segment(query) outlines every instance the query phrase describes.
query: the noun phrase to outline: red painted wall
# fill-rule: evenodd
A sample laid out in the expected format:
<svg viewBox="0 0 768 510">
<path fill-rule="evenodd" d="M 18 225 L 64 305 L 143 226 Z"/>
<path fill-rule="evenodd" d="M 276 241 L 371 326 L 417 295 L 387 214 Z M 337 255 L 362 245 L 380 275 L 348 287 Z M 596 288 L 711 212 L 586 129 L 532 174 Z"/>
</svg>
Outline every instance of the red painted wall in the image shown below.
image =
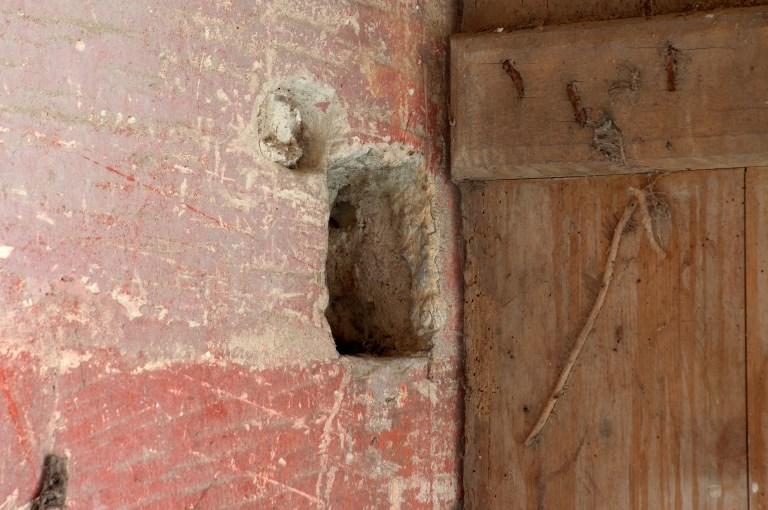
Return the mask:
<svg viewBox="0 0 768 510">
<path fill-rule="evenodd" d="M 194 508 L 441 509 L 457 507 L 461 417 L 459 271 L 455 194 L 446 181 L 446 37 L 453 25 L 454 5 L 450 0 L 81 0 L 5 0 L 0 7 L 0 340 L 0 510 L 21 509 L 34 494 L 44 454 L 55 451 L 69 456 L 69 509 Z M 435 178 L 435 217 L 440 237 L 440 285 L 447 316 L 430 356 L 400 360 L 339 359 L 322 313 L 327 298 L 323 279 L 328 208 L 323 174 L 294 172 L 269 164 L 241 149 L 265 83 L 295 76 L 335 92 L 343 113 L 337 146 L 403 143 L 424 155 L 428 172 Z"/>
</svg>

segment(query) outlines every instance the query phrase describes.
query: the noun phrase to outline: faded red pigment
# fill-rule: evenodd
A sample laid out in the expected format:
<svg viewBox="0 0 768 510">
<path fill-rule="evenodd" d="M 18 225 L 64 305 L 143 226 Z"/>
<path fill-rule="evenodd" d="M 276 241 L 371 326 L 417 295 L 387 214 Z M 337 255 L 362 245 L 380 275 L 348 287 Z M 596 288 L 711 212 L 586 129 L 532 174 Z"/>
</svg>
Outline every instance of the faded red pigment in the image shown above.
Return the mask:
<svg viewBox="0 0 768 510">
<path fill-rule="evenodd" d="M 58 453 L 69 458 L 68 509 L 455 509 L 460 495 L 460 275 L 456 197 L 446 178 L 446 40 L 453 23 L 453 2 L 408 0 L 45 0 L 3 0 L 0 13 L 0 283 L 0 510 L 17 509 L 33 498 L 45 454 Z M 335 90 L 350 128 L 341 144 L 405 144 L 422 154 L 435 183 L 435 216 L 441 238 L 440 284 L 447 315 L 430 356 L 384 361 L 348 360 L 334 355 L 322 314 L 328 203 L 314 177 L 259 163 L 233 148 L 252 116 L 260 88 L 272 79 L 300 75 Z"/>
</svg>

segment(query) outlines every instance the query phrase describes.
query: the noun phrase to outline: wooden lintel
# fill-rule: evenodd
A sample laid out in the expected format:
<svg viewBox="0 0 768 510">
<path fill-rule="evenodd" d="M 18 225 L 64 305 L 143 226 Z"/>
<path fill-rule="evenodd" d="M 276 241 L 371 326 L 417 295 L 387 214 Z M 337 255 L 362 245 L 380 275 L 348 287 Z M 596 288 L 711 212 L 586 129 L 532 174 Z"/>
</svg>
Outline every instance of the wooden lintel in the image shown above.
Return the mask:
<svg viewBox="0 0 768 510">
<path fill-rule="evenodd" d="M 768 166 L 768 6 L 687 15 L 576 24 L 495 34 L 461 35 L 452 38 L 451 102 L 452 126 L 452 174 L 455 181 L 633 173 L 646 171 Z"/>
</svg>

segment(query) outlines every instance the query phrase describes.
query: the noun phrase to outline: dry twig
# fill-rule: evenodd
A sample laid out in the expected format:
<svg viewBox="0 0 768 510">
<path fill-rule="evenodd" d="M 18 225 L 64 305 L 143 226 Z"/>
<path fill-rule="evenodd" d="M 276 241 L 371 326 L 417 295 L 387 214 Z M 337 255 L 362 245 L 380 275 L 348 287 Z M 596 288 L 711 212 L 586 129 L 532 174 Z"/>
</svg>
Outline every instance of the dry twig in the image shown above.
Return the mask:
<svg viewBox="0 0 768 510">
<path fill-rule="evenodd" d="M 527 447 L 534 443 L 546 424 L 563 392 L 572 371 L 604 304 L 609 287 L 613 278 L 618 252 L 622 238 L 635 211 L 639 208 L 642 216 L 641 221 L 653 248 L 662 258 L 667 255 L 658 243 L 653 231 L 651 216 L 648 210 L 646 195 L 651 188 L 652 184 L 642 191 L 631 187 L 629 190 L 633 197 L 627 205 L 613 232 L 609 251 L 604 270 L 601 287 L 586 321 L 577 338 L 554 388 L 549 397 L 537 421 L 525 441 Z"/>
<path fill-rule="evenodd" d="M 630 186 L 630 191 L 636 199 L 641 219 L 641 223 L 646 233 L 651 246 L 660 258 L 666 258 L 666 253 L 659 243 L 654 232 L 652 219 L 646 197 L 648 192 L 645 190 L 641 190 Z"/>
</svg>

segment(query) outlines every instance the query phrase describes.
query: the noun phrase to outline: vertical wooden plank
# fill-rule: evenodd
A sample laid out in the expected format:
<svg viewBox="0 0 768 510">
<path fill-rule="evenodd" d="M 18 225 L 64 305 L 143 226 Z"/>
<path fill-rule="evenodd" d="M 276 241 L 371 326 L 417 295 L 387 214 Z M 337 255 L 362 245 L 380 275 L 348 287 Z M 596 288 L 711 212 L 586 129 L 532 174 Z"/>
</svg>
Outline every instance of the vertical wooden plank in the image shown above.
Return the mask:
<svg viewBox="0 0 768 510">
<path fill-rule="evenodd" d="M 538 445 L 526 448 L 523 443 L 547 397 L 596 295 L 613 226 L 628 200 L 627 188 L 644 184 L 642 175 L 535 181 L 497 181 L 463 185 L 464 219 L 467 247 L 465 319 L 468 381 L 465 475 L 467 509 L 738 509 L 747 508 L 744 312 L 744 170 L 675 173 L 660 179 L 657 187 L 671 209 L 671 217 L 658 225 L 666 237 L 668 257 L 661 260 L 652 250 L 639 227 L 625 233 L 614 278 L 605 306 L 564 394 Z"/>
<path fill-rule="evenodd" d="M 746 276 L 747 332 L 747 367 L 748 425 L 750 505 L 751 510 L 768 510 L 768 400 L 768 317 L 768 168 L 752 168 L 747 170 L 746 201 Z"/>
</svg>

